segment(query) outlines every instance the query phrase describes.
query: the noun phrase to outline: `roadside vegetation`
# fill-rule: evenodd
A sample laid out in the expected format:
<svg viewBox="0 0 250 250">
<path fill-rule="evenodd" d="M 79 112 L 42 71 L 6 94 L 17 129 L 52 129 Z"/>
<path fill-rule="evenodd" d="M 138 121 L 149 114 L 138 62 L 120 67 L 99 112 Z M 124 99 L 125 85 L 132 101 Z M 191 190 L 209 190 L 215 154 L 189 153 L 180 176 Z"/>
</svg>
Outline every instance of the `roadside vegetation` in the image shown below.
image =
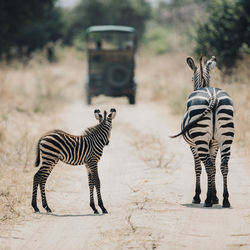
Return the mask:
<svg viewBox="0 0 250 250">
<path fill-rule="evenodd" d="M 9 64 L 1 63 L 0 68 L 1 85 L 0 92 L 0 177 L 0 224 L 9 220 L 31 212 L 30 203 L 32 188 L 32 180 L 36 169 L 33 168 L 35 159 L 35 150 L 38 139 L 42 134 L 49 130 L 57 128 L 63 129 L 63 126 L 58 119 L 58 115 L 66 105 L 75 99 L 83 98 L 83 94 L 79 89 L 83 90 L 82 79 L 84 71 L 84 62 L 76 56 L 73 50 L 61 51 L 63 55 L 61 60 L 54 64 L 48 64 L 46 60 L 42 54 L 34 55 L 27 65 L 16 62 Z"/>
</svg>

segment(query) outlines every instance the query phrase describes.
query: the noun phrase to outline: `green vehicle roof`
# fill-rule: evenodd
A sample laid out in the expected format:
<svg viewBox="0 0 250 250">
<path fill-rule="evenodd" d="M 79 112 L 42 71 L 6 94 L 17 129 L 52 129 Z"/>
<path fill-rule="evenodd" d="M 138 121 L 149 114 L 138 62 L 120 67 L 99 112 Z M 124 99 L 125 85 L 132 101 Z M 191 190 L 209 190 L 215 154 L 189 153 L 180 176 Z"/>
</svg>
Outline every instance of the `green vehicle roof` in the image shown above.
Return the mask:
<svg viewBox="0 0 250 250">
<path fill-rule="evenodd" d="M 96 26 L 91 26 L 87 29 L 87 33 L 96 32 L 106 32 L 110 31 L 123 32 L 127 32 L 134 33 L 136 31 L 135 28 L 127 26 L 110 25 L 100 25 Z"/>
</svg>

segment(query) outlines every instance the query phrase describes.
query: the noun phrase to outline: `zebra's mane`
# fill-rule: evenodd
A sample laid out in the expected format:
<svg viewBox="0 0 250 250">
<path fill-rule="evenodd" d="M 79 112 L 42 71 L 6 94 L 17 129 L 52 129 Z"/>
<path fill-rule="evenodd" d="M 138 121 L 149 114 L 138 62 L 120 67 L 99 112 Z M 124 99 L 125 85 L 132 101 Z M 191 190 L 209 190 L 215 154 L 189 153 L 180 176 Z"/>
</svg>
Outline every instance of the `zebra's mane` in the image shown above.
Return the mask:
<svg viewBox="0 0 250 250">
<path fill-rule="evenodd" d="M 204 74 L 203 70 L 202 61 L 202 54 L 200 57 L 200 67 L 201 81 L 202 86 L 204 87 L 205 83 L 204 75 L 202 74 Z"/>
<path fill-rule="evenodd" d="M 88 128 L 84 130 L 83 134 L 81 135 L 86 136 L 87 136 L 91 134 L 93 134 L 100 129 L 98 128 L 101 127 L 103 123 L 102 122 L 94 126 Z"/>
<path fill-rule="evenodd" d="M 209 71 L 208 67 L 204 66 L 203 68 L 202 60 L 202 56 L 201 54 L 199 61 L 199 65 L 196 71 L 195 71 L 193 79 L 194 83 L 194 90 L 205 87 L 209 87 L 210 80 Z"/>
</svg>

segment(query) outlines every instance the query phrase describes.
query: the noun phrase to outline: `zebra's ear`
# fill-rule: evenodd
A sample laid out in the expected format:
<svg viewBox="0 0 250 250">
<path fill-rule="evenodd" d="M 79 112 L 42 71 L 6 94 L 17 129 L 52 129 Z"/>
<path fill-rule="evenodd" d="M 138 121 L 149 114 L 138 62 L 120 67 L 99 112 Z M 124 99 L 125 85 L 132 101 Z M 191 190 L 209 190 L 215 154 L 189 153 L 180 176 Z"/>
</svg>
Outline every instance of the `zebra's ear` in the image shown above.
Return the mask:
<svg viewBox="0 0 250 250">
<path fill-rule="evenodd" d="M 95 118 L 100 121 L 102 119 L 102 115 L 100 114 L 100 110 L 98 109 L 97 108 L 94 112 Z"/>
<path fill-rule="evenodd" d="M 116 109 L 112 108 L 110 111 L 110 114 L 108 116 L 109 118 L 114 119 L 116 115 Z"/>
<path fill-rule="evenodd" d="M 187 57 L 186 61 L 189 67 L 194 71 L 195 71 L 197 67 L 195 65 L 194 61 L 191 57 Z"/>
<path fill-rule="evenodd" d="M 211 59 L 208 60 L 206 64 L 206 65 L 209 69 L 210 70 L 214 68 L 215 68 L 216 64 L 216 57 L 214 56 L 212 56 Z"/>
</svg>

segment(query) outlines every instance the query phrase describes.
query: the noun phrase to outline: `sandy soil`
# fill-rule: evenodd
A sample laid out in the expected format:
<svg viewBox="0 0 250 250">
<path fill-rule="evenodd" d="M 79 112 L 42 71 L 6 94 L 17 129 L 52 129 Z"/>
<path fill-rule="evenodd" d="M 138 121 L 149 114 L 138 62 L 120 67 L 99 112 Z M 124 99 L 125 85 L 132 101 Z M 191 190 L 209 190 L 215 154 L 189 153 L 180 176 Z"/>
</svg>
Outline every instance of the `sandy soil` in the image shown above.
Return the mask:
<svg viewBox="0 0 250 250">
<path fill-rule="evenodd" d="M 231 209 L 222 209 L 221 205 L 216 205 L 212 208 L 203 208 L 203 204 L 197 205 L 190 204 L 194 193 L 194 172 L 192 155 L 186 143 L 181 139 L 170 140 L 168 136 L 179 131 L 180 121 L 176 121 L 172 116 L 158 106 L 149 104 L 127 105 L 125 99 L 111 100 L 105 103 L 100 99 L 91 107 L 85 106 L 81 103 L 75 103 L 57 117 L 62 120 L 62 127 L 69 132 L 78 134 L 88 126 L 95 124 L 95 120 L 92 113 L 95 107 L 104 107 L 108 109 L 114 106 L 117 110 L 117 116 L 114 121 L 110 145 L 105 148 L 99 167 L 103 200 L 109 214 L 105 215 L 93 215 L 89 203 L 89 192 L 85 167 L 75 167 L 59 164 L 53 171 L 47 183 L 47 194 L 48 202 L 54 213 L 49 214 L 43 213 L 35 214 L 30 208 L 30 217 L 20 222 L 10 231 L 2 231 L 0 237 L 0 249 L 23 249 L 27 250 L 40 249 L 129 249 L 250 249 L 250 179 L 249 162 L 239 157 L 234 152 L 230 164 L 229 185 Z M 218 196 L 221 204 L 222 198 L 222 179 L 218 167 L 217 180 Z M 206 193 L 206 175 L 203 169 L 202 180 L 202 203 Z M 41 203 L 38 204 L 42 211 Z"/>
</svg>

